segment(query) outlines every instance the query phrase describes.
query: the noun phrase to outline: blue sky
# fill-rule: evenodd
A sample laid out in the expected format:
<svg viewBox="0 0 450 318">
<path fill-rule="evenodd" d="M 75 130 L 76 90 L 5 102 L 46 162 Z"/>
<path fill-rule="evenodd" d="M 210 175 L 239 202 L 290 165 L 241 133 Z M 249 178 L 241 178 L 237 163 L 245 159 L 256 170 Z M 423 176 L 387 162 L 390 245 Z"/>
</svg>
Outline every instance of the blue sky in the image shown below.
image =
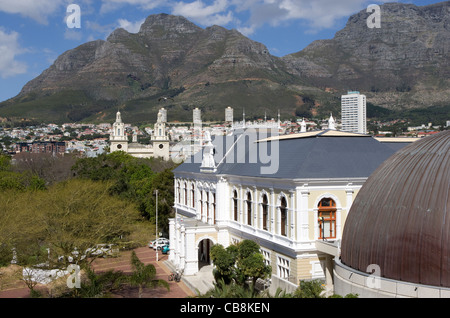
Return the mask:
<svg viewBox="0 0 450 318">
<path fill-rule="evenodd" d="M 217 24 L 229 29 L 237 29 L 246 36 L 267 46 L 273 55 L 281 56 L 300 51 L 314 40 L 332 38 L 336 32 L 344 27 L 349 16 L 367 8 L 369 4 L 380 4 L 388 1 L 346 0 L 317 0 L 313 1 L 297 0 L 96 0 L 0 0 L 0 102 L 16 96 L 24 85 L 48 68 L 60 54 L 89 41 L 106 38 L 115 28 L 122 27 L 133 33 L 138 31 L 141 24 L 149 14 L 164 13 L 184 16 L 201 27 L 205 27 Z M 80 9 L 80 28 L 69 28 L 65 19 L 75 11 L 66 12 L 70 4 L 77 4 Z M 401 2 L 425 5 L 440 2 L 428 0 L 410 0 Z"/>
</svg>

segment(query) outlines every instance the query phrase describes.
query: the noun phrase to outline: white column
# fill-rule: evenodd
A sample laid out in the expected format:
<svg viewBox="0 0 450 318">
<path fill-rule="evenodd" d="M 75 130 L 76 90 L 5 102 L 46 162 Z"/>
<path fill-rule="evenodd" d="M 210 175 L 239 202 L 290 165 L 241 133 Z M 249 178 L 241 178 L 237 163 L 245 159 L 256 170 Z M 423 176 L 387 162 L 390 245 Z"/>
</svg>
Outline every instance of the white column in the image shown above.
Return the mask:
<svg viewBox="0 0 450 318">
<path fill-rule="evenodd" d="M 298 211 L 297 216 L 297 241 L 309 241 L 309 222 L 308 224 L 309 216 L 308 208 L 309 206 L 309 190 L 304 188 L 297 188 L 297 195 L 298 193 L 297 200 L 298 204 L 297 207 Z"/>
<path fill-rule="evenodd" d="M 175 228 L 175 240 L 176 240 L 175 244 L 175 248 L 174 250 L 175 254 L 174 258 L 175 257 L 174 263 L 177 269 L 180 265 L 180 254 L 181 250 L 180 233 L 180 225 L 177 221 Z"/>
<path fill-rule="evenodd" d="M 175 254 L 176 253 L 172 252 L 176 247 L 175 230 L 175 219 L 170 219 L 169 222 L 169 236 L 170 246 L 173 247 L 170 253 L 168 258 L 173 264 L 175 259 Z"/>
<path fill-rule="evenodd" d="M 227 181 L 222 177 L 217 184 L 216 189 L 216 224 L 220 225 L 221 221 L 225 221 L 230 220 L 230 214 L 232 220 L 232 215 L 233 211 L 231 211 L 230 206 L 230 197 L 232 201 L 232 195 L 229 194 Z"/>
<path fill-rule="evenodd" d="M 195 245 L 195 229 L 186 229 L 185 234 L 185 258 L 184 275 L 192 275 L 198 272 L 198 256 L 197 252 L 198 252 L 197 248 Z"/>
<path fill-rule="evenodd" d="M 258 204 L 258 195 L 256 186 L 253 187 L 252 202 L 252 209 L 253 215 L 252 226 L 256 229 L 261 227 L 259 227 L 258 218 L 259 213 Z"/>
<path fill-rule="evenodd" d="M 180 228 L 180 239 L 181 243 L 180 250 L 180 266 L 179 268 L 184 271 L 185 269 L 185 257 L 186 245 L 185 228 L 183 224 Z"/>
</svg>

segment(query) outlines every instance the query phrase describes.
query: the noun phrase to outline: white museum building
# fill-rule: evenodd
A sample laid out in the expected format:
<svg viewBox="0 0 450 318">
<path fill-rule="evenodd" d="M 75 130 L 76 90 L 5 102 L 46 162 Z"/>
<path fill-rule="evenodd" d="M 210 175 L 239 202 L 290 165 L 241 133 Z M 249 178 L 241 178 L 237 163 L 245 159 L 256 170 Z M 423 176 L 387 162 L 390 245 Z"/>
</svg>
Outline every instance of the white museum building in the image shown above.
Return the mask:
<svg viewBox="0 0 450 318">
<path fill-rule="evenodd" d="M 304 132 L 288 135 L 278 135 L 277 129 L 235 129 L 229 136 L 206 136 L 203 149 L 174 170 L 175 204 L 176 217 L 170 220 L 169 231 L 171 251 L 169 261 L 186 275 L 195 275 L 203 265 L 210 264 L 209 250 L 215 243 L 226 247 L 246 239 L 251 239 L 258 243 L 267 263 L 272 267 L 271 287 L 274 291 L 278 286 L 290 292 L 297 287 L 300 280 L 322 279 L 332 286 L 333 258 L 338 252 L 344 224 L 351 206 L 362 185 L 377 167 L 393 154 L 400 145 L 391 146 L 381 142 L 368 135 L 337 131 L 332 129 Z"/>
</svg>

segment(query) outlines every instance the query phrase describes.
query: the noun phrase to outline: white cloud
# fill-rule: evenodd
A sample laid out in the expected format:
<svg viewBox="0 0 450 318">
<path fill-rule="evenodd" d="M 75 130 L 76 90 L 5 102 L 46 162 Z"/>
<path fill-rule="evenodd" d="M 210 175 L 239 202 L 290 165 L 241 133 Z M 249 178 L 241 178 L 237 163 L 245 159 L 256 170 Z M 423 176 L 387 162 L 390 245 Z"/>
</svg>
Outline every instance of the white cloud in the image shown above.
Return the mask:
<svg viewBox="0 0 450 318">
<path fill-rule="evenodd" d="M 27 65 L 23 62 L 17 61 L 16 56 L 27 51 L 21 48 L 18 42 L 19 34 L 16 32 L 7 33 L 0 28 L 0 77 L 5 78 L 17 75 L 26 73 L 27 69 Z"/>
<path fill-rule="evenodd" d="M 172 8 L 172 14 L 184 16 L 186 18 L 200 24 L 209 26 L 214 24 L 219 25 L 226 25 L 234 20 L 233 13 L 231 10 L 228 10 L 230 4 L 228 0 L 216 0 L 210 5 L 204 4 L 202 0 L 197 0 L 189 3 L 181 2 L 175 3 Z"/>
<path fill-rule="evenodd" d="M 11 14 L 19 14 L 25 17 L 31 18 L 41 24 L 48 24 L 48 17 L 61 7 L 65 2 L 65 0 L 38 0 L 40 1 L 32 0 L 0 0 L 0 11 Z"/>
<path fill-rule="evenodd" d="M 119 27 L 124 29 L 131 33 L 138 33 L 142 24 L 144 23 L 145 19 L 140 20 L 133 23 L 125 19 L 118 19 Z"/>
<path fill-rule="evenodd" d="M 259 28 L 266 24 L 276 26 L 295 21 L 301 21 L 309 28 L 308 32 L 316 31 L 334 27 L 336 23 L 339 19 L 348 17 L 352 14 L 364 9 L 373 1 L 367 0 L 343 0 L 339 1 L 331 0 L 317 0 L 313 1 L 301 0 L 230 0 L 230 6 L 234 6 L 236 12 L 248 12 L 249 18 L 245 21 L 241 21 L 239 28 L 240 31 L 248 35 L 254 32 Z M 381 1 L 374 1 L 380 3 L 388 1 L 383 0 Z"/>
</svg>

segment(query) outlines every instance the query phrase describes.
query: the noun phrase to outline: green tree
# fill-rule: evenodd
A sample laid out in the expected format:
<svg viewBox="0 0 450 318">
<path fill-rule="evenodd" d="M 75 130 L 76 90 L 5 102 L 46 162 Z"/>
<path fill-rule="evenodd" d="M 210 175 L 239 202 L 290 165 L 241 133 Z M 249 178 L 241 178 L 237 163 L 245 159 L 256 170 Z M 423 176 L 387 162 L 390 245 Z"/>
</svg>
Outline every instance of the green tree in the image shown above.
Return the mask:
<svg viewBox="0 0 450 318">
<path fill-rule="evenodd" d="M 127 238 L 131 231 L 132 224 L 139 219 L 139 215 L 133 204 L 109 195 L 107 184 L 85 180 L 73 179 L 55 185 L 46 192 L 38 203 L 38 209 L 44 211 L 43 220 L 45 224 L 45 240 L 56 257 L 60 255 L 73 257 L 80 265 L 88 264 L 88 255 L 84 254 L 87 249 L 95 247 L 97 244 L 108 243 L 125 244 Z M 74 250 L 79 252 L 74 254 Z"/>
<path fill-rule="evenodd" d="M 257 279 L 259 278 L 263 279 L 271 275 L 271 267 L 265 264 L 263 255 L 261 254 L 259 245 L 255 242 L 251 240 L 244 240 L 238 244 L 238 250 L 237 267 L 240 279 L 244 279 L 244 282 L 250 279 L 252 280 L 252 288 L 254 288 Z"/>
<path fill-rule="evenodd" d="M 127 282 L 127 276 L 121 271 L 109 270 L 105 272 L 96 273 L 90 268 L 86 269 L 85 277 L 80 284 L 80 288 L 73 288 L 66 292 L 62 293 L 61 298 L 94 298 L 105 297 L 114 292 L 121 289 Z"/>
<path fill-rule="evenodd" d="M 16 250 L 19 262 L 24 265 L 33 265 L 48 261 L 51 268 L 66 268 L 70 261 L 74 261 L 83 268 L 87 267 L 92 260 L 86 251 L 98 244 L 109 243 L 126 245 L 131 243 L 127 241 L 136 222 L 140 222 L 141 218 L 135 206 L 131 203 L 109 195 L 107 183 L 84 180 L 74 179 L 51 186 L 47 191 L 28 191 L 20 192 L 12 190 L 0 192 L 0 253 L 4 263 L 11 259 L 13 247 Z"/>
<path fill-rule="evenodd" d="M 149 187 L 145 200 L 140 201 L 140 206 L 139 208 L 141 212 L 145 217 L 153 222 L 156 222 L 156 198 L 155 191 L 158 190 L 158 229 L 162 229 L 164 231 L 168 231 L 169 225 L 169 217 L 173 214 L 174 196 L 173 173 L 171 169 L 167 169 L 154 176 Z"/>
<path fill-rule="evenodd" d="M 242 240 L 239 244 L 225 248 L 219 244 L 215 245 L 211 249 L 210 255 L 214 265 L 216 266 L 215 279 L 217 284 L 223 281 L 225 285 L 232 284 L 246 288 L 247 288 L 247 281 L 251 280 L 250 291 L 256 294 L 255 285 L 258 278 L 264 279 L 270 276 L 271 272 L 271 267 L 265 264 L 263 256 L 260 251 L 259 245 L 255 242 L 251 240 Z"/>
<path fill-rule="evenodd" d="M 0 155 L 0 190 L 4 191 L 7 190 L 18 190 L 22 191 L 27 190 L 41 190 L 45 189 L 45 181 L 37 176 L 38 175 L 30 171 L 17 172 L 13 171 L 11 164 L 11 160 L 10 156 Z"/>
<path fill-rule="evenodd" d="M 212 246 L 210 250 L 210 256 L 215 266 L 214 272 L 213 272 L 216 282 L 218 283 L 221 281 L 228 285 L 235 279 L 236 270 L 235 265 L 237 258 L 237 245 L 231 245 L 225 249 L 222 245 L 218 244 Z"/>
<path fill-rule="evenodd" d="M 131 284 L 138 287 L 138 292 L 139 298 L 142 298 L 143 291 L 144 287 L 149 287 L 154 288 L 160 286 L 165 287 L 168 291 L 170 288 L 168 282 L 160 279 L 156 279 L 156 267 L 152 264 L 146 264 L 142 263 L 134 251 L 132 251 L 131 258 L 131 263 L 133 270 L 129 280 Z"/>
<path fill-rule="evenodd" d="M 172 170 L 176 165 L 172 162 L 167 162 L 160 159 L 153 158 L 149 159 L 135 158 L 123 152 L 114 152 L 110 154 L 103 154 L 95 158 L 84 158 L 77 161 L 73 168 L 75 175 L 83 179 L 111 181 L 110 193 L 114 195 L 129 200 L 137 205 L 139 210 L 143 216 L 153 222 L 156 222 L 156 203 L 155 190 L 158 189 L 158 228 L 164 231 L 168 231 L 168 220 L 172 212 L 174 191 L 173 186 L 173 175 Z"/>
<path fill-rule="evenodd" d="M 324 291 L 324 287 L 323 282 L 317 279 L 316 280 L 308 281 L 300 281 L 299 287 L 298 287 L 294 293 L 294 297 L 299 298 L 323 298 L 322 293 Z"/>
</svg>

